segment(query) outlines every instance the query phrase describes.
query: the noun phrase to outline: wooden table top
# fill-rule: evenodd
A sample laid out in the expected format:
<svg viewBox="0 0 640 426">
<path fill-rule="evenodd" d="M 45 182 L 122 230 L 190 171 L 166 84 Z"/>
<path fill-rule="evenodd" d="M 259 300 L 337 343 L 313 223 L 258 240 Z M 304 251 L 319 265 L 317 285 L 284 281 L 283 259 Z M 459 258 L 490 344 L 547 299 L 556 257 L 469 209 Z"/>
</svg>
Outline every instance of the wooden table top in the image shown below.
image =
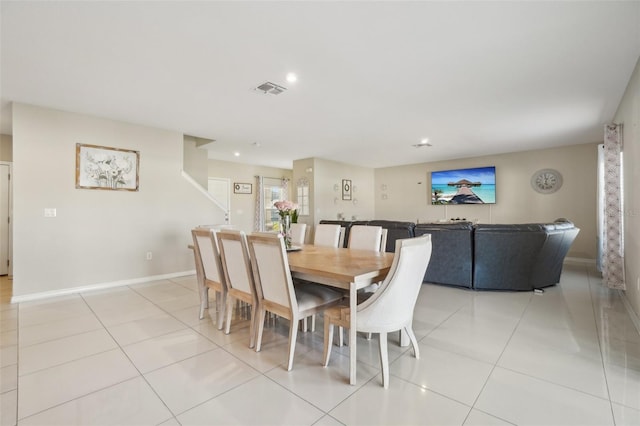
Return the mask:
<svg viewBox="0 0 640 426">
<path fill-rule="evenodd" d="M 394 254 L 390 253 L 318 246 L 312 245 L 304 245 L 300 251 L 288 252 L 288 258 L 290 269 L 295 276 L 313 278 L 314 281 L 321 281 L 327 284 L 334 285 L 344 288 L 349 288 L 350 283 L 357 283 L 358 287 L 383 280 L 389 271 L 393 261 Z"/>
</svg>

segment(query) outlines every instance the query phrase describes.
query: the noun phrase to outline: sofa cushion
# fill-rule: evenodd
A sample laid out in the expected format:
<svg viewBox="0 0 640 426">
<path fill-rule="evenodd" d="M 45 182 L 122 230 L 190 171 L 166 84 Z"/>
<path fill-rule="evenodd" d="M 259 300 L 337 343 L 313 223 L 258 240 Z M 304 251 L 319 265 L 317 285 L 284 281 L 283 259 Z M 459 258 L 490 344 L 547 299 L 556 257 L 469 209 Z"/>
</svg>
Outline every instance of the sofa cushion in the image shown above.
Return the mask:
<svg viewBox="0 0 640 426">
<path fill-rule="evenodd" d="M 417 224 L 414 231 L 416 237 L 426 234 L 431 234 L 432 248 L 432 255 L 424 278 L 425 282 L 458 286 L 472 288 L 473 250 L 473 225 L 468 222 L 457 222 L 455 223 Z"/>
<path fill-rule="evenodd" d="M 396 241 L 399 239 L 413 238 L 415 236 L 414 232 L 415 224 L 412 222 L 395 221 L 381 220 L 373 220 L 368 222 L 368 225 L 373 226 L 380 226 L 385 229 L 387 229 L 387 238 L 385 251 L 393 253 L 395 252 Z"/>
<path fill-rule="evenodd" d="M 530 290 L 534 288 L 530 281 L 539 254 L 548 237 L 546 228 L 541 224 L 520 224 L 516 225 L 476 225 L 474 236 L 474 261 L 473 284 L 475 289 L 508 290 Z"/>
</svg>

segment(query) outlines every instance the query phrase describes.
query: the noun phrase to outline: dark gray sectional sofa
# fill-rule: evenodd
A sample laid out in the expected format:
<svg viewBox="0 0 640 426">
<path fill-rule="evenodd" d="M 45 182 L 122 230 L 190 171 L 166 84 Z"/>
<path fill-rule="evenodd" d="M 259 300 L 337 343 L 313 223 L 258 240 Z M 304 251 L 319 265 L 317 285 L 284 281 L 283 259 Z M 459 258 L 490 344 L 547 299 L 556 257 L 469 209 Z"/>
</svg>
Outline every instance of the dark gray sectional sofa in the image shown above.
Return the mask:
<svg viewBox="0 0 640 426">
<path fill-rule="evenodd" d="M 339 224 L 345 228 L 345 248 L 347 243 L 349 229 L 356 224 L 381 226 L 388 230 L 386 252 L 395 252 L 395 240 L 427 234 L 431 234 L 433 250 L 431 259 L 423 281 L 480 290 L 506 290 L 529 291 L 554 285 L 559 282 L 564 259 L 579 231 L 571 222 L 565 219 L 560 219 L 552 223 L 520 224 L 473 224 L 469 222 L 455 222 L 424 224 L 416 224 L 407 222 L 376 220 L 368 221 L 347 221 L 323 220 L 319 222 Z"/>
</svg>

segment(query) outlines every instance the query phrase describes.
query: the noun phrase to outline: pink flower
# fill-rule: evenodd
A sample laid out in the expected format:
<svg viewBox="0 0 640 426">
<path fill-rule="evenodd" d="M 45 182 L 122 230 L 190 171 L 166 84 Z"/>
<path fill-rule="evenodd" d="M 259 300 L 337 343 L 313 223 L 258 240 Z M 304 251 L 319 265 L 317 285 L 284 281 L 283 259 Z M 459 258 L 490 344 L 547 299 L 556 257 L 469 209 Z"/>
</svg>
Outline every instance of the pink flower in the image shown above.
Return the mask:
<svg viewBox="0 0 640 426">
<path fill-rule="evenodd" d="M 285 200 L 281 201 L 278 201 L 274 202 L 274 206 L 281 214 L 289 214 L 291 213 L 298 208 L 297 204 L 291 201 Z"/>
</svg>

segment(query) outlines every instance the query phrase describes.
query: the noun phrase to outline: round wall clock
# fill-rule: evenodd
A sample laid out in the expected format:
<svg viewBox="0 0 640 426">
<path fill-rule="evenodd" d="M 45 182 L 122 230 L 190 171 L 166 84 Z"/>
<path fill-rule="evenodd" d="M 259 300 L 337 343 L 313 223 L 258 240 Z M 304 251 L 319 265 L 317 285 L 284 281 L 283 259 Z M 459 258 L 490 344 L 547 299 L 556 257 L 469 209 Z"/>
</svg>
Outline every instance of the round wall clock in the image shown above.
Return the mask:
<svg viewBox="0 0 640 426">
<path fill-rule="evenodd" d="M 551 169 L 543 169 L 534 173 L 531 178 L 531 185 L 533 189 L 540 193 L 547 194 L 553 193 L 557 191 L 562 185 L 563 181 L 562 176 L 557 170 Z"/>
</svg>

